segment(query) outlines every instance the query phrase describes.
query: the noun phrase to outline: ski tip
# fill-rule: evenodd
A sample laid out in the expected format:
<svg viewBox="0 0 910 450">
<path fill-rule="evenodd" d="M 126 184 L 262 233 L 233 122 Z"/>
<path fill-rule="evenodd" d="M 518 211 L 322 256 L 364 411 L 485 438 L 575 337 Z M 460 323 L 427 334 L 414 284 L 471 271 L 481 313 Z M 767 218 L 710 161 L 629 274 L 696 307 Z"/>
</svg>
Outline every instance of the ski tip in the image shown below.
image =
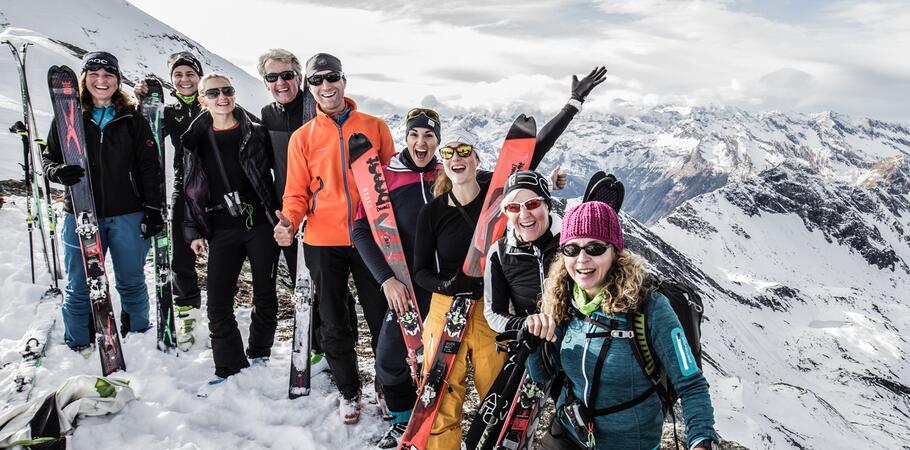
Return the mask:
<svg viewBox="0 0 910 450">
<path fill-rule="evenodd" d="M 506 137 L 507 140 L 513 139 L 536 138 L 537 130 L 535 118 L 521 114 L 515 120 L 511 126 Z"/>
</svg>

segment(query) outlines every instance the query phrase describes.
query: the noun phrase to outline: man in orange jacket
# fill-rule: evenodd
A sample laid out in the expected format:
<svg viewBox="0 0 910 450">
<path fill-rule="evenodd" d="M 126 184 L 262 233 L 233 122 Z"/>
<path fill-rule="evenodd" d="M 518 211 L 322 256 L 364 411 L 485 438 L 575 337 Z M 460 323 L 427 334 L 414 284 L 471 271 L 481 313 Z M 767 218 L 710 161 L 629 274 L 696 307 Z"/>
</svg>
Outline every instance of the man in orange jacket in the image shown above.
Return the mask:
<svg viewBox="0 0 910 450">
<path fill-rule="evenodd" d="M 314 281 L 320 301 L 318 312 L 321 322 L 321 343 L 342 398 L 339 411 L 345 424 L 354 424 L 359 420 L 361 384 L 357 367 L 354 332 L 349 321 L 348 290 L 348 274 L 352 274 L 364 315 L 371 332 L 374 351 L 387 306 L 379 287 L 352 244 L 353 224 L 360 200 L 352 172 L 349 168 L 347 142 L 352 133 L 364 133 L 377 147 L 382 164 L 387 164 L 395 152 L 393 141 L 387 124 L 379 118 L 359 112 L 354 101 L 344 96 L 346 81 L 339 58 L 319 52 L 306 62 L 306 73 L 309 89 L 318 104 L 317 115 L 291 135 L 288 150 L 288 169 L 282 211 L 277 214 L 280 220 L 274 231 L 276 241 L 283 246 L 291 245 L 294 233 L 306 216 L 307 222 L 303 238 L 305 260 Z"/>
</svg>

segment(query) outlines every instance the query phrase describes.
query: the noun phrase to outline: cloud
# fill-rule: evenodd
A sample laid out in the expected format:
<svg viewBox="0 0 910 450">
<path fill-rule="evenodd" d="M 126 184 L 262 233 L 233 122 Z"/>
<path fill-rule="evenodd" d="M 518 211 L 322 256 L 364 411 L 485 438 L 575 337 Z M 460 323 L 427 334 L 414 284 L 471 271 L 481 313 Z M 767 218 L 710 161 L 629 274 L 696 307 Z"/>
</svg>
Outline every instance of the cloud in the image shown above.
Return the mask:
<svg viewBox="0 0 910 450">
<path fill-rule="evenodd" d="M 609 77 L 586 104 L 586 109 L 609 111 L 633 101 L 645 105 L 676 103 L 686 106 L 718 104 L 758 109 L 775 108 L 806 112 L 831 109 L 851 114 L 910 121 L 910 110 L 898 106 L 910 103 L 910 89 L 906 89 L 910 59 L 900 57 L 899 48 L 910 48 L 910 9 L 899 2 L 866 3 L 777 0 L 634 1 L 606 0 L 587 2 L 572 0 L 515 1 L 489 0 L 481 3 L 462 0 L 440 3 L 423 0 L 356 1 L 340 0 L 331 3 L 290 0 L 257 2 L 224 11 L 225 17 L 211 17 L 218 27 L 198 23 L 179 28 L 209 48 L 235 61 L 247 61 L 264 49 L 278 45 L 302 55 L 325 50 L 341 56 L 350 75 L 350 94 L 381 98 L 393 105 L 418 105 L 430 95 L 444 108 L 455 110 L 507 110 L 522 105 L 549 111 L 560 107 L 568 97 L 570 74 L 584 75 L 595 65 L 607 65 Z M 202 0 L 180 9 L 176 0 L 130 0 L 145 5 L 166 22 L 186 20 L 179 16 L 195 16 L 194 9 L 220 15 L 216 0 Z M 223 39 L 224 27 L 251 31 L 236 40 Z"/>
</svg>

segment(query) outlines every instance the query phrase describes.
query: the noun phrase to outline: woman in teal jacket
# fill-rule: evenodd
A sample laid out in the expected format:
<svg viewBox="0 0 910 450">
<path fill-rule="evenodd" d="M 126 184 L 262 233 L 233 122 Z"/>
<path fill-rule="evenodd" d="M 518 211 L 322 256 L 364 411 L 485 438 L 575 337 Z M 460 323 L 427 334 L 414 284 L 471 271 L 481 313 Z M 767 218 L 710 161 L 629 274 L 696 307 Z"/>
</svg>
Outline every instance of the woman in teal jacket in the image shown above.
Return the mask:
<svg viewBox="0 0 910 450">
<path fill-rule="evenodd" d="M 647 331 L 652 350 L 667 373 L 682 402 L 689 448 L 709 448 L 718 440 L 707 382 L 695 362 L 678 320 L 667 299 L 653 288 L 656 284 L 644 269 L 644 260 L 625 249 L 620 224 L 616 215 L 610 207 L 600 202 L 585 202 L 569 210 L 562 224 L 560 251 L 550 268 L 541 313 L 529 316 L 526 323 L 528 334 L 544 339 L 544 344 L 530 355 L 527 364 L 530 376 L 537 382 L 546 382 L 561 370 L 565 372 L 567 380 L 557 403 L 557 414 L 550 432 L 540 443 L 540 449 L 658 449 L 660 443 L 663 420 L 661 400 L 657 394 L 648 395 L 653 385 L 640 367 L 632 348 L 636 343 L 630 325 L 631 313 L 647 310 Z"/>
</svg>

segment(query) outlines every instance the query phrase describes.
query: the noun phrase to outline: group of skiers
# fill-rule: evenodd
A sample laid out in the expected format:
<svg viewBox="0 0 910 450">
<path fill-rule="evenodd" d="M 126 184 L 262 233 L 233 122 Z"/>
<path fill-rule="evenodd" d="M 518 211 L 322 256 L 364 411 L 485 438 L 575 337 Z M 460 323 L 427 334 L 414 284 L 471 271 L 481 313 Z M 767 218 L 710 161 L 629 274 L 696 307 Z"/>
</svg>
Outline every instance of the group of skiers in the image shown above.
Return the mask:
<svg viewBox="0 0 910 450">
<path fill-rule="evenodd" d="M 630 314 L 648 310 L 646 333 L 658 365 L 663 366 L 682 402 L 690 448 L 709 448 L 718 441 L 707 384 L 680 332 L 679 321 L 640 257 L 625 249 L 616 198 L 586 202 L 570 209 L 556 230 L 550 188 L 563 189 L 567 176 L 557 171 L 550 179 L 534 171 L 593 91 L 605 79 L 606 69 L 596 68 L 580 80 L 573 76 L 570 100 L 539 132 L 530 165 L 508 178 L 501 207 L 509 222 L 508 233 L 490 247 L 483 278 L 467 276 L 461 270 L 491 182 L 491 172 L 480 170 L 479 138 L 462 126 L 444 127 L 444 119 L 431 109 L 414 107 L 405 118 L 404 148 L 399 151 L 385 121 L 359 111 L 355 101 L 344 95 L 347 81 L 340 59 L 324 52 L 312 56 L 304 66 L 288 50 L 271 49 L 259 58 L 258 72 L 275 101 L 263 107 L 259 118 L 237 105 L 231 80 L 222 74 L 206 74 L 196 56 L 181 51 L 167 61 L 176 102 L 165 107 L 164 122 L 174 148 L 174 173 L 172 263 L 178 323 L 178 346 L 187 350 L 195 341 L 193 330 L 201 303 L 194 257 L 208 253 L 207 313 L 215 374 L 198 392 L 202 397 L 248 366 L 268 363 L 277 323 L 276 276 L 281 251 L 292 275 L 296 272 L 297 232 L 302 228 L 302 250 L 317 293 L 313 366 L 326 362 L 341 395 L 339 413 L 344 424 L 359 422 L 362 389 L 355 350 L 357 327 L 350 277 L 372 338 L 376 378 L 390 418 L 390 429 L 376 444 L 381 448 L 398 447 L 418 397 L 398 319 L 414 300 L 424 321 L 423 343 L 429 359 L 445 327 L 447 313 L 455 295 L 477 299 L 477 311 L 469 319 L 425 448 L 454 449 L 462 447 L 462 421 L 468 366 L 481 400 L 487 396 L 509 357 L 497 349 L 497 333 L 520 330 L 521 341 L 531 349 L 526 368 L 533 381 L 551 388 L 558 412 L 540 448 L 656 448 L 660 441 L 664 411 L 659 396 L 646 394 L 652 381 L 638 368 L 630 347 L 598 330 L 631 330 Z M 104 247 L 109 247 L 121 300 L 121 333 L 142 332 L 150 327 L 144 268 L 150 237 L 161 231 L 162 175 L 150 130 L 123 89 L 118 59 L 107 52 L 91 52 L 84 56 L 80 84 L 90 174 Z M 348 141 L 355 132 L 366 137 L 378 153 L 412 280 L 414 296 L 394 273 L 372 235 L 349 163 Z M 90 354 L 90 306 L 71 206 L 67 206 L 62 233 L 67 278 L 63 310 L 66 344 L 75 351 Z M 252 273 L 253 305 L 248 341 L 245 350 L 233 309 L 240 271 L 248 259 Z M 49 180 L 70 186 L 86 175 L 81 167 L 64 164 L 53 126 L 43 160 Z M 138 98 L 148 94 L 145 82 L 133 89 Z M 614 412 L 605 410 L 634 401 L 632 405 Z"/>
</svg>

